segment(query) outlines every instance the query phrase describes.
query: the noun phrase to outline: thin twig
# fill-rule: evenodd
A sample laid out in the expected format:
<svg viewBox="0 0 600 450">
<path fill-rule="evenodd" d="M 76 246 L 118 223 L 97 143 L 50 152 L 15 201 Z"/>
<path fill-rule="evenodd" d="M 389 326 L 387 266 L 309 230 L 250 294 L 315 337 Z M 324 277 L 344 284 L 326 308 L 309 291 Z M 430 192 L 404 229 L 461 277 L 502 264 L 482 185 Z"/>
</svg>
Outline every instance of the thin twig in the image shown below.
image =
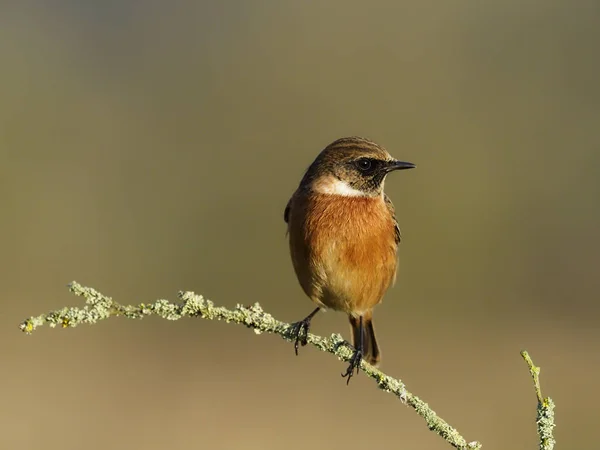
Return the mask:
<svg viewBox="0 0 600 450">
<path fill-rule="evenodd" d="M 555 427 L 554 418 L 554 411 L 555 405 L 551 398 L 542 396 L 539 377 L 541 371 L 540 367 L 535 366 L 527 351 L 522 351 L 521 355 L 526 362 L 533 380 L 535 390 L 538 402 L 536 424 L 540 442 L 539 446 L 540 450 L 552 450 L 556 442 L 553 436 L 553 428 Z"/>
<path fill-rule="evenodd" d="M 186 317 L 197 317 L 241 324 L 253 329 L 256 334 L 267 333 L 276 334 L 288 341 L 292 341 L 291 324 L 277 320 L 263 310 L 258 303 L 250 306 L 238 305 L 232 310 L 222 307 L 216 306 L 210 301 L 192 292 L 179 292 L 180 303 L 172 303 L 166 300 L 158 300 L 153 303 L 124 306 L 91 288 L 82 286 L 76 282 L 72 282 L 69 286 L 70 291 L 85 298 L 87 304 L 82 308 L 64 308 L 27 319 L 20 325 L 20 329 L 29 335 L 42 325 L 47 324 L 51 327 L 58 325 L 64 328 L 75 327 L 81 324 L 93 324 L 113 316 L 124 316 L 131 319 L 140 319 L 146 316 L 155 315 L 170 320 L 176 320 Z M 406 390 L 405 385 L 399 380 L 391 377 L 363 361 L 360 367 L 367 376 L 375 380 L 380 389 L 393 394 L 416 411 L 425 421 L 428 428 L 438 434 L 452 446 L 459 449 L 481 449 L 481 444 L 475 441 L 469 443 L 452 427 L 442 419 L 422 400 Z M 322 351 L 330 353 L 342 360 L 348 362 L 352 356 L 352 352 L 339 334 L 333 334 L 327 338 L 308 333 L 307 342 Z"/>
</svg>

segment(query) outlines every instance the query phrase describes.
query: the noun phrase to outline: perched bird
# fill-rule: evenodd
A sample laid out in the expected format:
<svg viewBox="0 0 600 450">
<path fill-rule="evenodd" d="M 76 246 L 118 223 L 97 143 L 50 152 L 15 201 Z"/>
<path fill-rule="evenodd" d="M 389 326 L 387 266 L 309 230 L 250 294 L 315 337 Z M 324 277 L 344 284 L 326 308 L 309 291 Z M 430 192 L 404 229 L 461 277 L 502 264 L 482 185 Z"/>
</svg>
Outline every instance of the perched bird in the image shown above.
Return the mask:
<svg viewBox="0 0 600 450">
<path fill-rule="evenodd" d="M 396 160 L 382 147 L 367 139 L 359 137 L 348 137 L 337 140 L 322 150 L 307 170 L 298 187 L 285 208 L 284 217 L 287 227 L 291 257 L 298 280 L 305 293 L 318 307 L 304 319 L 293 324 L 292 332 L 295 339 L 295 350 L 298 355 L 298 344 L 305 345 L 311 320 L 319 310 L 333 309 L 348 314 L 352 332 L 354 351 L 350 364 L 343 376 L 351 379 L 354 369 L 358 372 L 362 358 L 372 365 L 378 365 L 381 356 L 373 325 L 373 308 L 381 302 L 387 289 L 396 282 L 397 250 L 401 237 L 392 202 L 384 192 L 384 182 L 387 174 L 393 171 L 414 168 L 414 164 Z"/>
</svg>

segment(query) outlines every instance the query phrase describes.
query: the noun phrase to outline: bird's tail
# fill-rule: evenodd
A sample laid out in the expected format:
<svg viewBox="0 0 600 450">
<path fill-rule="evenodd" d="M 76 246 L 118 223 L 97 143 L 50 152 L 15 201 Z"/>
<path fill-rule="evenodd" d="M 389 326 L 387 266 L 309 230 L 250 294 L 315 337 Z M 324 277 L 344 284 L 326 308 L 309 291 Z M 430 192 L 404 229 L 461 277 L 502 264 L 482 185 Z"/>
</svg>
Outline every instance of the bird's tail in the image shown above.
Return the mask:
<svg viewBox="0 0 600 450">
<path fill-rule="evenodd" d="M 362 316 L 363 349 L 362 350 L 364 359 L 371 365 L 376 366 L 380 363 L 381 355 L 377 342 L 374 328 L 372 320 L 372 313 L 368 312 Z M 361 327 L 361 322 L 359 317 L 349 316 L 349 319 L 352 331 L 353 344 L 356 349 L 360 345 Z"/>
</svg>

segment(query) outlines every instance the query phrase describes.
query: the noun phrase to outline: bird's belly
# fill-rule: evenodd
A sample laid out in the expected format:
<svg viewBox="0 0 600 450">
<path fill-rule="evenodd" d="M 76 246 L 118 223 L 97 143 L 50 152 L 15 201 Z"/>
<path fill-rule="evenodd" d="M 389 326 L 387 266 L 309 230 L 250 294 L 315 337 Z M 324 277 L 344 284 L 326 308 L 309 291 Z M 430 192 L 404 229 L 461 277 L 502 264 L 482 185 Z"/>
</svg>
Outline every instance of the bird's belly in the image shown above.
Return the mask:
<svg viewBox="0 0 600 450">
<path fill-rule="evenodd" d="M 332 239 L 325 247 L 320 259 L 316 264 L 321 266 L 318 272 L 322 272 L 320 302 L 328 308 L 345 311 L 354 315 L 361 315 L 372 308 L 381 301 L 387 289 L 393 282 L 396 270 L 396 259 L 395 250 L 388 239 L 383 236 L 373 235 L 351 239 L 344 239 L 344 234 L 340 234 L 338 238 Z"/>
<path fill-rule="evenodd" d="M 385 292 L 395 279 L 397 244 L 395 238 L 395 223 L 382 198 L 367 198 L 328 196 L 319 195 L 310 197 L 297 197 L 291 213 L 289 227 L 290 249 L 295 270 L 303 290 L 316 303 L 323 307 L 358 315 L 372 308 L 381 301 Z"/>
</svg>

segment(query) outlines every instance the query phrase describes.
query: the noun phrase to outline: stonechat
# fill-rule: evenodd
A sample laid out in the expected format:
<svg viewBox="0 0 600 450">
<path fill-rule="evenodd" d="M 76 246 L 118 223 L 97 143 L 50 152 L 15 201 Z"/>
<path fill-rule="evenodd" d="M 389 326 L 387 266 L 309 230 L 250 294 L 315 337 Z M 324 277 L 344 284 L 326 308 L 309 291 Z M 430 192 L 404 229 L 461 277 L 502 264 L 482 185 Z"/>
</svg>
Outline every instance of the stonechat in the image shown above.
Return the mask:
<svg viewBox="0 0 600 450">
<path fill-rule="evenodd" d="M 373 324 L 373 308 L 381 302 L 387 289 L 396 281 L 397 251 L 401 236 L 392 202 L 384 192 L 384 180 L 391 171 L 415 168 L 415 164 L 396 160 L 380 145 L 362 137 L 347 137 L 335 141 L 325 148 L 308 168 L 285 209 L 284 219 L 287 224 L 290 251 L 294 269 L 303 291 L 318 307 L 305 318 L 294 324 L 292 331 L 295 341 L 295 351 L 298 355 L 298 344 L 305 345 L 311 320 L 319 310 L 333 309 L 348 314 L 351 327 L 354 352 L 349 366 L 343 375 L 349 383 L 355 368 L 358 374 L 361 358 L 376 366 L 381 358 Z"/>
</svg>

